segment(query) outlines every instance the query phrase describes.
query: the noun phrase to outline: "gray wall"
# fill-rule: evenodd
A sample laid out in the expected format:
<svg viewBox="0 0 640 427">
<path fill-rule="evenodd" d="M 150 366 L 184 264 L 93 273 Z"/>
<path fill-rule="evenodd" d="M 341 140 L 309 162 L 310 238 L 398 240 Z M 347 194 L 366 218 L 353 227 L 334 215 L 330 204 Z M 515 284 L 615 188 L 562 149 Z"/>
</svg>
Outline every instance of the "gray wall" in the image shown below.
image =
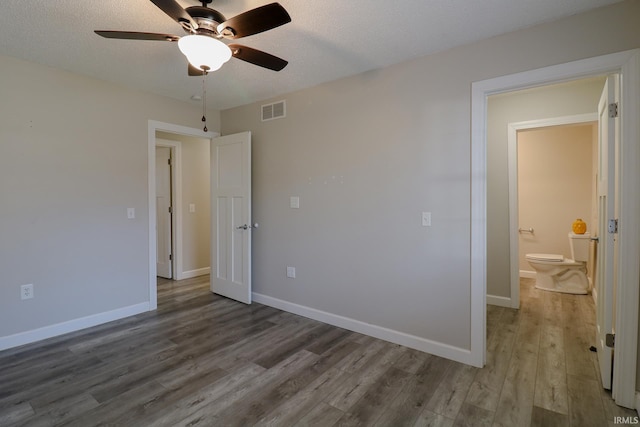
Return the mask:
<svg viewBox="0 0 640 427">
<path fill-rule="evenodd" d="M 510 298 L 510 268 L 509 219 L 508 144 L 508 136 L 507 127 L 509 123 L 597 112 L 597 105 L 604 83 L 604 78 L 590 78 L 572 82 L 498 95 L 489 97 L 487 115 L 487 294 Z"/>
<path fill-rule="evenodd" d="M 259 121 L 260 102 L 221 112 L 223 135 L 250 129 L 253 133 L 253 187 L 254 219 L 262 225 L 253 235 L 254 287 L 255 292 L 464 349 L 470 346 L 470 87 L 474 81 L 628 49 L 640 47 L 640 1 L 631 1 L 377 70 L 264 101 L 287 100 L 287 118 L 263 123 Z M 420 212 L 433 212 L 433 227 L 420 227 Z M 300 196 L 300 210 L 289 209 L 289 196 Z M 285 278 L 285 266 L 297 267 L 297 279 Z"/>
<path fill-rule="evenodd" d="M 199 128 L 201 113 L 198 108 L 185 103 L 139 92 L 89 78 L 7 57 L 0 56 L 0 251 L 0 338 L 10 335 L 148 301 L 148 238 L 147 152 L 149 119 Z M 20 301 L 20 285 L 34 283 L 35 299 Z M 219 115 L 212 113 L 209 128 L 219 130 Z M 126 210 L 129 206 L 136 209 L 136 220 L 127 219 Z"/>
</svg>

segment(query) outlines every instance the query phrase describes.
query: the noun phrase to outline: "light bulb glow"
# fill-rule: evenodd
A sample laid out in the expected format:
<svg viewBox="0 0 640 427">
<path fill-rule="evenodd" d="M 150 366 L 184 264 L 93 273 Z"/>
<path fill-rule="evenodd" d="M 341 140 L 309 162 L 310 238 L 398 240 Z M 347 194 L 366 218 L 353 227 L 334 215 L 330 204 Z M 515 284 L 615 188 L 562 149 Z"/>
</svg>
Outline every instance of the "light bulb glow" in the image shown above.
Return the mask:
<svg viewBox="0 0 640 427">
<path fill-rule="evenodd" d="M 206 70 L 209 72 L 217 70 L 225 63 L 229 60 L 232 54 L 230 48 L 222 42 L 212 37 L 200 35 L 188 35 L 183 37 L 178 41 L 178 45 L 181 52 L 186 56 L 188 61 L 195 67 L 202 70 L 204 66 L 209 68 Z"/>
</svg>

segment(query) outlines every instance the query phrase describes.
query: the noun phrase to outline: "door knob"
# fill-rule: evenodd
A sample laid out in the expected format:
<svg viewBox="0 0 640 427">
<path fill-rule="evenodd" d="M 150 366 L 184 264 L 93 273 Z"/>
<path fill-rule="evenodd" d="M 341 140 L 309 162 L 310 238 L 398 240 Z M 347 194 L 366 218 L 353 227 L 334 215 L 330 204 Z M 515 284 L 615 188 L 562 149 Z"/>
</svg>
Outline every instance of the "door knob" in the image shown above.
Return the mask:
<svg viewBox="0 0 640 427">
<path fill-rule="evenodd" d="M 253 228 L 258 228 L 259 226 L 259 224 L 257 222 L 252 225 L 243 224 L 243 225 L 236 227 L 236 229 L 241 229 L 245 230 Z"/>
<path fill-rule="evenodd" d="M 243 225 L 236 227 L 236 229 L 241 229 L 245 230 L 253 228 L 258 228 L 259 226 L 259 224 L 257 222 L 252 225 L 243 224 Z"/>
</svg>

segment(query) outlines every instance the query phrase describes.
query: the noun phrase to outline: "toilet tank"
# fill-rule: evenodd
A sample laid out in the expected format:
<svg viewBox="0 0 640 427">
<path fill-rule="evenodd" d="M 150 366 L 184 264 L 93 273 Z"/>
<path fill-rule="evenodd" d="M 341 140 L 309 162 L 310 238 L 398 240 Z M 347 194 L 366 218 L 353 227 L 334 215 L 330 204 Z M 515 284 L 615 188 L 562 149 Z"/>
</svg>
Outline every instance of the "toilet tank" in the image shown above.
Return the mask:
<svg viewBox="0 0 640 427">
<path fill-rule="evenodd" d="M 569 233 L 569 237 L 571 252 L 571 256 L 574 261 L 588 262 L 589 257 L 590 233 L 581 234 Z"/>
</svg>

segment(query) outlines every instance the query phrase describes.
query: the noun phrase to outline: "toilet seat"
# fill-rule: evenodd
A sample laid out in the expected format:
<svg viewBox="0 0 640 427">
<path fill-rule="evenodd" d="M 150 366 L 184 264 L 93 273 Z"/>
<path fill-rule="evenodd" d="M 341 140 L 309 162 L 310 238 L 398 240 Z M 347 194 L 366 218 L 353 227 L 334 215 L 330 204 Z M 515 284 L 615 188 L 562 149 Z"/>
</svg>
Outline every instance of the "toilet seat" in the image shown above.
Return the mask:
<svg viewBox="0 0 640 427">
<path fill-rule="evenodd" d="M 570 266 L 580 264 L 586 264 L 572 259 L 566 258 L 562 255 L 556 254 L 538 254 L 534 253 L 532 254 L 526 254 L 525 257 L 528 262 L 532 262 L 538 264 L 549 265 L 566 266 Z"/>
<path fill-rule="evenodd" d="M 561 262 L 565 261 L 565 259 L 563 255 L 555 254 L 545 254 L 534 253 L 530 254 L 526 254 L 526 259 L 531 260 L 537 261 L 552 262 Z"/>
</svg>

